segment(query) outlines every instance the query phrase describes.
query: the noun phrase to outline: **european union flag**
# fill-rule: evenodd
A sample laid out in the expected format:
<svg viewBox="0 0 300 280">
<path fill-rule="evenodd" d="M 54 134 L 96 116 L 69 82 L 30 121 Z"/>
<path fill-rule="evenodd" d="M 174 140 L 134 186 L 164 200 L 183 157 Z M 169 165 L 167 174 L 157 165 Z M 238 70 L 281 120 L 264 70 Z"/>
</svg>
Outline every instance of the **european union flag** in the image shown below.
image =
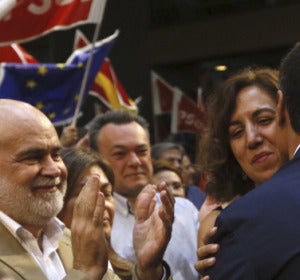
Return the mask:
<svg viewBox="0 0 300 280">
<path fill-rule="evenodd" d="M 5 63 L 0 64 L 0 98 L 6 98 L 24 101 L 35 106 L 47 115 L 54 125 L 58 125 L 70 122 L 74 115 L 81 86 L 82 80 L 88 59 L 91 54 L 92 44 L 77 50 L 76 50 L 64 64 L 42 63 L 33 64 Z M 93 58 L 91 63 L 88 77 L 84 93 L 84 97 L 86 97 L 98 71 L 118 35 L 118 30 L 114 34 L 96 43 L 93 53 Z"/>
</svg>

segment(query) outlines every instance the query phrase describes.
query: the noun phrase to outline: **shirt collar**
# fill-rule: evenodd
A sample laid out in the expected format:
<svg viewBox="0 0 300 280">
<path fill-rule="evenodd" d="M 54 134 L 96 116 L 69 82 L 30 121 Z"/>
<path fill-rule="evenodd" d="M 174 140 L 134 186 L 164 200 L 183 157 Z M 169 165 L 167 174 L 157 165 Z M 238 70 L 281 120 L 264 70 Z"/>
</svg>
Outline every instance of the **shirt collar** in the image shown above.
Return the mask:
<svg viewBox="0 0 300 280">
<path fill-rule="evenodd" d="M 115 192 L 114 191 L 114 196 L 116 207 L 117 210 L 121 212 L 124 216 L 133 215 L 133 210 L 131 206 L 129 204 L 127 198 Z"/>
<path fill-rule="evenodd" d="M 16 237 L 17 236 L 17 232 L 22 226 L 14 220 L 4 213 L 5 212 L 0 211 L 0 220 L 3 224 L 11 233 L 12 234 Z"/>
<path fill-rule="evenodd" d="M 43 233 L 56 248 L 58 248 L 59 241 L 63 233 L 65 226 L 59 219 L 55 217 L 55 218 L 50 221 L 44 230 Z M 10 231 L 12 235 L 18 238 L 22 238 L 24 232 L 28 232 L 24 227 L 7 215 L 4 212 L 0 211 L 0 220 L 6 228 Z"/>
</svg>

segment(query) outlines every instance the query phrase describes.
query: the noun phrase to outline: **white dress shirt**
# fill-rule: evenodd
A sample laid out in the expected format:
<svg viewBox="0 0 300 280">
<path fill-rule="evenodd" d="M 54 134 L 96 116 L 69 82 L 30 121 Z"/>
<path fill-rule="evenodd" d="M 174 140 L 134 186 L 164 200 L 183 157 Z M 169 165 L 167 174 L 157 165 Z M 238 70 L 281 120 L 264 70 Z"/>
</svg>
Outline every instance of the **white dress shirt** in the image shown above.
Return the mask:
<svg viewBox="0 0 300 280">
<path fill-rule="evenodd" d="M 40 249 L 37 240 L 29 231 L 24 228 L 18 223 L 1 211 L 0 212 L 0 220 L 3 224 L 11 233 L 21 244 L 28 253 L 30 254 L 40 267 L 41 269 L 49 280 L 58 280 L 63 279 L 66 275 L 66 273 L 57 251 L 59 245 L 59 241 L 63 233 L 64 229 L 64 225 L 60 220 L 56 218 L 51 221 L 43 233 L 43 239 L 42 243 L 43 249 L 43 253 Z"/>
<path fill-rule="evenodd" d="M 195 269 L 193 264 L 197 261 L 197 256 L 196 252 L 197 248 L 197 234 L 199 226 L 198 217 L 198 211 L 194 205 L 188 200 L 184 198 L 177 198 L 176 196 L 174 212 L 175 218 L 172 231 L 172 236 L 164 256 L 164 260 L 169 264 L 171 271 L 174 280 L 187 280 L 199 279 L 199 275 Z M 135 263 L 136 259 L 133 246 L 133 237 L 134 217 L 127 202 L 127 199 L 116 193 L 114 193 L 116 208 L 113 226 L 111 236 L 111 242 L 113 247 L 119 255 Z M 158 195 L 156 195 L 157 200 L 156 207 L 158 207 L 161 203 Z"/>
</svg>

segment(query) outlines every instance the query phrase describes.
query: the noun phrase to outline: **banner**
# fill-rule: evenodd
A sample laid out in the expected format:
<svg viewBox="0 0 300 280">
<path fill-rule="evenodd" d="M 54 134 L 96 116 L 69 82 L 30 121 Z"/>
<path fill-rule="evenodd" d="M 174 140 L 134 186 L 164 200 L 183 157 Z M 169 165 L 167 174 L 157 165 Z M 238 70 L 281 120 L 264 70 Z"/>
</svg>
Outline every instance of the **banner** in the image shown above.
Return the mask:
<svg viewBox="0 0 300 280">
<path fill-rule="evenodd" d="M 18 44 L 14 43 L 13 45 L 0 47 L 0 64 L 1 62 L 20 63 L 37 63 L 38 61 L 30 54 L 23 48 Z"/>
<path fill-rule="evenodd" d="M 171 133 L 185 132 L 192 133 L 199 135 L 202 133 L 207 123 L 207 117 L 204 111 L 201 111 L 195 102 L 186 95 L 178 88 L 174 88 L 174 98 L 173 103 L 172 114 Z"/>
<path fill-rule="evenodd" d="M 16 7 L 17 3 L 17 0 L 0 0 L 0 20 L 2 19 L 10 13 L 12 9 Z"/>
<path fill-rule="evenodd" d="M 152 93 L 153 107 L 153 111 L 154 115 L 157 115 L 165 113 L 169 113 L 172 111 L 173 101 L 174 91 L 173 87 L 169 84 L 162 78 L 156 73 L 153 71 L 151 71 L 151 81 Z"/>
<path fill-rule="evenodd" d="M 159 142 L 167 140 L 170 136 L 171 132 L 171 114 L 173 105 L 174 91 L 173 87 L 162 78 L 158 74 L 151 70 L 151 78 L 152 98 L 153 114 L 154 120 L 153 118 L 154 130 L 154 138 L 155 142 Z"/>
<path fill-rule="evenodd" d="M 73 51 L 75 51 L 77 49 L 84 47 L 89 44 L 90 44 L 90 42 L 82 32 L 78 29 L 76 29 L 75 34 L 73 46 Z"/>
<path fill-rule="evenodd" d="M 169 135 L 183 132 L 187 133 L 191 133 L 199 135 L 201 134 L 207 122 L 205 113 L 202 109 L 198 107 L 196 103 L 186 95 L 178 88 L 172 86 L 152 70 L 151 75 L 152 96 L 153 102 L 154 123 L 155 129 L 155 141 L 165 141 L 171 136 Z"/>
<path fill-rule="evenodd" d="M 71 28 L 77 25 L 89 23 L 96 23 L 102 21 L 106 0 L 44 0 L 36 1 L 22 0 L 24 1 L 0 0 L 9 2 L 8 8 L 0 19 L 0 45 L 9 45 L 16 42 L 22 42 L 29 41 L 46 34 L 54 30 L 61 30 Z"/>
<path fill-rule="evenodd" d="M 0 97 L 21 100 L 31 104 L 44 112 L 55 125 L 67 124 L 72 120 L 76 106 L 83 76 L 88 58 L 91 54 L 92 44 L 75 51 L 69 58 L 66 63 L 61 64 L 41 63 L 31 64 L 9 63 L 0 63 Z M 104 59 L 108 54 L 119 32 L 115 32 L 114 34 L 101 41 L 96 43 L 93 53 L 93 57 L 85 91 L 86 96 Z"/>
<path fill-rule="evenodd" d="M 118 78 L 109 59 L 105 57 L 105 59 L 95 78 L 94 82 L 91 88 L 89 93 L 93 96 L 100 100 L 109 110 L 120 109 L 125 109 L 133 113 L 137 113 L 138 109 L 135 103 L 128 95 Z M 74 44 L 74 50 L 79 46 L 84 45 L 88 43 L 88 39 L 84 36 L 82 32 L 76 29 Z"/>
</svg>

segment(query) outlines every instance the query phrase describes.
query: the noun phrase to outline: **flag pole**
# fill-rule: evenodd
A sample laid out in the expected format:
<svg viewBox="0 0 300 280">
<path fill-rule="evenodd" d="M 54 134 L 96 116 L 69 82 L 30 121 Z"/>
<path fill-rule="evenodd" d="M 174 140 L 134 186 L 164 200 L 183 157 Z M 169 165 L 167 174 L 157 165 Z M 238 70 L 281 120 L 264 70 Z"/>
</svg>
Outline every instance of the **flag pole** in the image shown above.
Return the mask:
<svg viewBox="0 0 300 280">
<path fill-rule="evenodd" d="M 17 4 L 17 0 L 2 0 L 2 1 L 0 0 L 0 20 L 4 19 L 12 10 Z"/>
<path fill-rule="evenodd" d="M 76 127 L 77 119 L 80 112 L 81 105 L 83 100 L 84 93 L 91 65 L 94 54 L 95 44 L 98 38 L 102 21 L 98 21 L 96 25 L 93 37 L 90 55 L 87 62 L 86 67 L 82 81 L 80 90 L 78 100 L 74 114 L 71 125 L 72 126 Z M 106 2 L 107 1 L 103 1 L 103 5 L 105 6 Z M 104 7 L 102 10 L 102 14 L 104 11 Z M 102 18 L 102 17 L 103 16 L 99 17 Z"/>
</svg>

